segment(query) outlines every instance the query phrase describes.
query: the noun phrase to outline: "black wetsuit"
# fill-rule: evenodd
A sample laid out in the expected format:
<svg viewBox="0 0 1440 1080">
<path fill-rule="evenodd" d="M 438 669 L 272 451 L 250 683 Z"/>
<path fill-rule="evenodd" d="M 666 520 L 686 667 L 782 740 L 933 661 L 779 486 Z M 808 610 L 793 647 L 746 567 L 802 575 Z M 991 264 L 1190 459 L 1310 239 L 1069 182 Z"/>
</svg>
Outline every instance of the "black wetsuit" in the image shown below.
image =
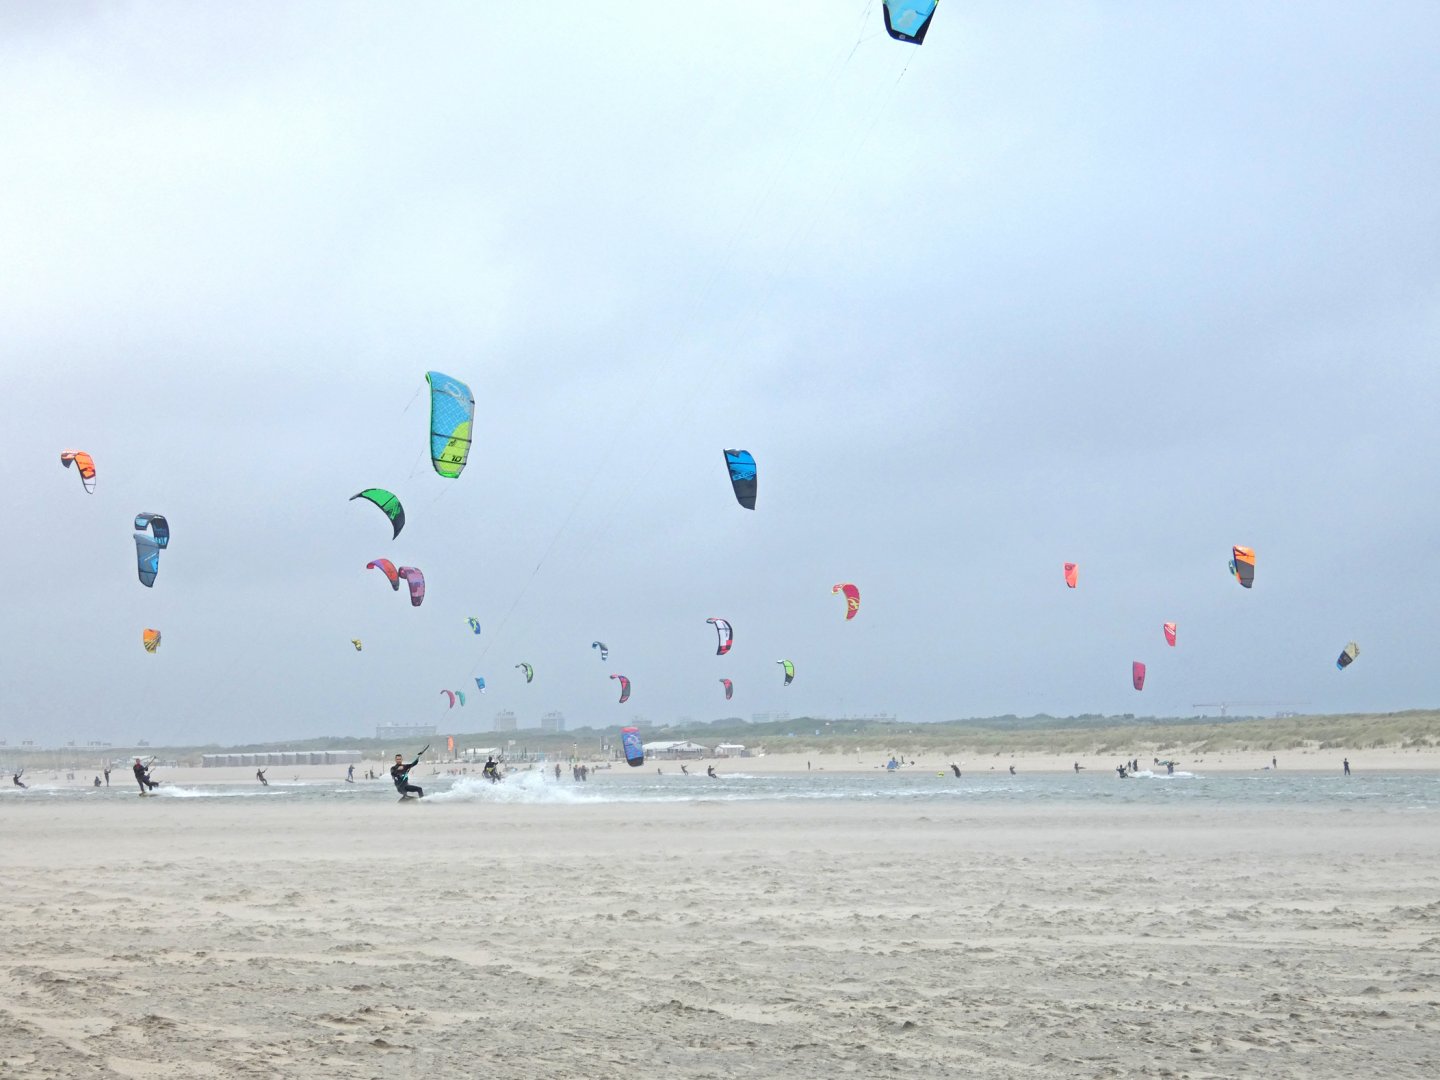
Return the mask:
<svg viewBox="0 0 1440 1080">
<path fill-rule="evenodd" d="M 958 766 L 952 763 L 951 768 L 953 773 L 956 778 L 962 778 L 962 773 Z"/>
<path fill-rule="evenodd" d="M 482 770 L 482 775 L 489 780 L 496 783 L 502 779 L 498 771 L 498 764 L 492 759 L 486 762 Z"/>
<path fill-rule="evenodd" d="M 23 773 L 23 768 L 22 770 L 12 775 L 12 781 L 14 785 L 23 789 L 29 787 L 23 783 L 20 778 Z"/>
<path fill-rule="evenodd" d="M 157 782 L 150 780 L 147 768 L 138 761 L 131 767 L 139 785 L 142 793 L 157 786 Z"/>
<path fill-rule="evenodd" d="M 409 772 L 417 766 L 419 761 L 418 757 L 408 764 L 396 764 L 391 766 L 390 772 L 396 788 L 402 796 L 413 794 L 423 798 L 423 789 L 417 785 L 413 785 L 408 782 Z"/>
</svg>

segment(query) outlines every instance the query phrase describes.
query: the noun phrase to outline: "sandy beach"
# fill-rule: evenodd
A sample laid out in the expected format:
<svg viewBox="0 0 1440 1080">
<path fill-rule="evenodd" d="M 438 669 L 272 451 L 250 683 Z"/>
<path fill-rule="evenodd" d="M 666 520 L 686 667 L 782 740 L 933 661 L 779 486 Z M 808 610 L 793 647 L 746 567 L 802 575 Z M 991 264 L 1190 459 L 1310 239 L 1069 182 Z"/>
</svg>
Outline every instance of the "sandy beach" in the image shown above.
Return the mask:
<svg viewBox="0 0 1440 1080">
<path fill-rule="evenodd" d="M 92 802 L 6 801 L 5 951 L 0 968 L 0 1075 L 29 1077 L 430 1076 L 568 1077 L 1107 1076 L 1432 1077 L 1440 1067 L 1440 835 L 1430 814 L 1332 808 L 964 806 L 786 802 L 508 806 L 430 800 L 401 806 L 381 793 L 352 805 L 272 799 L 108 799 Z"/>
</svg>

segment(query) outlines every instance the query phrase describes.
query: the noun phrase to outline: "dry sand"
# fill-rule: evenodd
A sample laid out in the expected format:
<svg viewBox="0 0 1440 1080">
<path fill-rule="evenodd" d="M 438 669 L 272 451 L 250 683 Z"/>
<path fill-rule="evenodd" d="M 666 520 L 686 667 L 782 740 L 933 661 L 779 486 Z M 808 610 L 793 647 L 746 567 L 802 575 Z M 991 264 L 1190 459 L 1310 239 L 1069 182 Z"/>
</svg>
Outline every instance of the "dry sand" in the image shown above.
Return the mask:
<svg viewBox="0 0 1440 1080">
<path fill-rule="evenodd" d="M 1440 1074 L 1440 838 L 1432 812 L 1108 805 L 1026 807 L 788 802 L 540 806 L 396 801 L 378 793 L 374 802 L 267 799 L 6 800 L 0 1011 L 0 1077 L 868 1077 L 1433 1077 Z"/>
</svg>

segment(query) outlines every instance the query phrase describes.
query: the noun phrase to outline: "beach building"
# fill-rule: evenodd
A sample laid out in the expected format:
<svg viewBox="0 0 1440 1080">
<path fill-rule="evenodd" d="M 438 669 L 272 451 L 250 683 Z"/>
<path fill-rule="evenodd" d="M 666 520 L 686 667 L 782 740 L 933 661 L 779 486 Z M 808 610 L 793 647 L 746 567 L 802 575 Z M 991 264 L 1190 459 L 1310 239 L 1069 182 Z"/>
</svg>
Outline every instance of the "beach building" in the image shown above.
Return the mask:
<svg viewBox="0 0 1440 1080">
<path fill-rule="evenodd" d="M 566 729 L 566 719 L 561 711 L 553 711 L 543 715 L 540 721 L 540 729 L 542 733 L 563 733 Z"/>
<path fill-rule="evenodd" d="M 362 759 L 361 752 L 356 750 L 336 750 L 332 751 L 272 751 L 245 753 L 203 754 L 201 761 L 202 768 L 229 767 L 256 767 L 310 765 L 340 765 L 359 764 Z"/>
<path fill-rule="evenodd" d="M 749 752 L 743 744 L 721 743 L 715 749 L 715 755 L 718 758 L 737 757 L 747 757 L 751 756 Z"/>
<path fill-rule="evenodd" d="M 660 741 L 644 743 L 645 758 L 668 759 L 692 759 L 704 757 L 709 754 L 709 748 L 697 743 L 686 741 Z"/>
<path fill-rule="evenodd" d="M 496 732 L 513 732 L 517 730 L 517 718 L 514 712 L 507 710 L 502 710 L 496 714 L 492 730 Z"/>
</svg>

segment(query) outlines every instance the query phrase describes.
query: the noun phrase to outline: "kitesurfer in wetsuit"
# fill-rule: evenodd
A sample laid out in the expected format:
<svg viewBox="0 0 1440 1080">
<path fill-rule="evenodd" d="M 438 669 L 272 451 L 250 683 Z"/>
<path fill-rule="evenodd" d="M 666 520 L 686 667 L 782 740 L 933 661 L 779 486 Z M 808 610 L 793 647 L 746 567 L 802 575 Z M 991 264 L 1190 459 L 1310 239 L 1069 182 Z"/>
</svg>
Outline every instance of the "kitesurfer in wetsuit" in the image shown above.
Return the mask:
<svg viewBox="0 0 1440 1080">
<path fill-rule="evenodd" d="M 498 771 L 498 764 L 492 755 L 487 757 L 487 761 L 482 770 L 482 775 L 492 782 L 498 782 L 502 779 Z"/>
<path fill-rule="evenodd" d="M 962 773 L 958 765 L 959 764 L 951 763 L 950 767 L 953 773 L 956 778 L 962 778 Z"/>
<path fill-rule="evenodd" d="M 1119 776 L 1119 778 L 1124 779 L 1128 777 L 1128 770 L 1126 764 L 1121 764 L 1116 770 Z"/>
<path fill-rule="evenodd" d="M 268 782 L 264 774 L 266 770 L 262 769 L 258 769 L 256 775 L 257 780 L 264 786 L 268 786 Z"/>
<path fill-rule="evenodd" d="M 148 769 L 142 762 L 140 758 L 136 758 L 132 767 L 132 769 L 139 785 L 142 794 L 147 792 L 147 789 L 153 789 L 159 783 L 150 779 Z"/>
<path fill-rule="evenodd" d="M 403 755 L 396 753 L 394 765 L 389 769 L 396 788 L 403 797 L 413 794 L 419 797 L 423 797 L 423 789 L 408 782 L 409 772 L 418 765 L 420 754 L 408 764 L 403 763 Z"/>
<path fill-rule="evenodd" d="M 561 777 L 561 765 L 557 762 L 554 768 L 555 777 L 558 782 Z"/>
<path fill-rule="evenodd" d="M 711 778 L 718 778 L 716 773 L 713 765 L 707 767 L 707 776 Z"/>
<path fill-rule="evenodd" d="M 683 763 L 680 767 L 683 775 L 688 775 L 688 769 Z"/>
<path fill-rule="evenodd" d="M 1012 763 L 1009 767 L 1009 774 L 1013 776 L 1016 772 L 1015 767 Z"/>
<path fill-rule="evenodd" d="M 22 768 L 12 775 L 12 781 L 14 785 L 23 789 L 29 788 L 20 779 L 25 769 Z"/>
</svg>

